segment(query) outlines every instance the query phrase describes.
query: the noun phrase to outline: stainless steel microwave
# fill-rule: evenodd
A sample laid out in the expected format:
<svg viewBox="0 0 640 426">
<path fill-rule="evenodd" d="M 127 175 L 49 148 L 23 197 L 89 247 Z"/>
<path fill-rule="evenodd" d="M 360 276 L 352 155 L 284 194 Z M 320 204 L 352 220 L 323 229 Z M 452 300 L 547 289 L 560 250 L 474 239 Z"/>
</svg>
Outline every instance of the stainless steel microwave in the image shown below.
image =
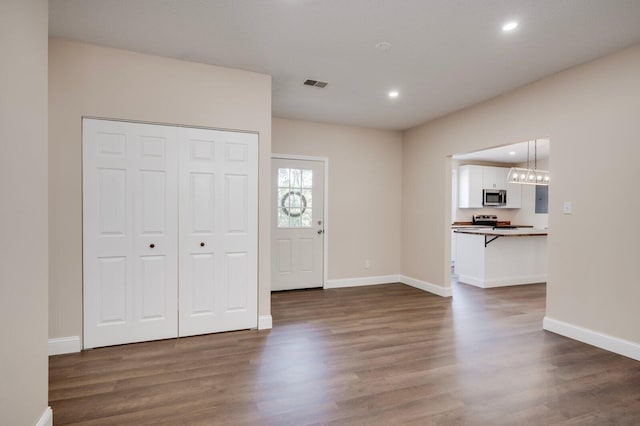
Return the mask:
<svg viewBox="0 0 640 426">
<path fill-rule="evenodd" d="M 485 189 L 483 191 L 483 206 L 506 206 L 507 202 L 507 190 Z"/>
</svg>

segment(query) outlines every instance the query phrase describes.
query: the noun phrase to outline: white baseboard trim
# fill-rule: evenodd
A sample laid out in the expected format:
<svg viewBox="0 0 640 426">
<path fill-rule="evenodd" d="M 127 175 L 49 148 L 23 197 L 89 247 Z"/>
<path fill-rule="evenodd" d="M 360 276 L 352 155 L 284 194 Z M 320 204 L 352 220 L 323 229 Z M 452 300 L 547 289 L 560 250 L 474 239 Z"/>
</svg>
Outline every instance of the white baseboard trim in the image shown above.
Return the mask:
<svg viewBox="0 0 640 426">
<path fill-rule="evenodd" d="M 48 339 L 48 351 L 49 355 L 56 355 L 63 354 L 81 352 L 80 336 L 72 336 L 68 337 Z"/>
<path fill-rule="evenodd" d="M 640 361 L 640 344 L 638 343 L 622 339 L 592 330 L 551 318 L 545 316 L 543 320 L 543 329 L 594 346 Z"/>
<path fill-rule="evenodd" d="M 343 279 L 339 279 L 327 280 L 324 286 L 325 289 L 342 288 L 346 287 L 350 287 L 385 284 L 394 283 L 399 282 L 399 275 L 386 275 L 384 276 L 378 276 L 364 277 Z"/>
<path fill-rule="evenodd" d="M 53 426 L 53 415 L 51 407 L 47 407 L 44 412 L 35 425 L 36 426 Z"/>
<path fill-rule="evenodd" d="M 452 297 L 452 291 L 451 287 L 445 287 L 434 284 L 428 282 L 405 276 L 401 275 L 399 277 L 399 282 L 416 288 L 421 290 L 435 294 L 442 297 Z"/>
<path fill-rule="evenodd" d="M 258 330 L 272 329 L 272 316 L 270 315 L 260 315 L 258 318 Z"/>
<path fill-rule="evenodd" d="M 458 281 L 467 284 L 482 288 L 489 288 L 509 286 L 522 285 L 540 283 L 544 283 L 547 279 L 546 275 L 540 275 L 522 276 L 488 280 L 463 274 L 458 274 Z"/>
<path fill-rule="evenodd" d="M 452 293 L 451 288 L 444 287 L 409 277 L 398 274 L 396 275 L 391 275 L 355 278 L 343 279 L 327 280 L 324 287 L 326 289 L 351 287 L 395 283 L 402 283 L 424 291 L 429 292 L 444 297 L 451 297 Z"/>
</svg>

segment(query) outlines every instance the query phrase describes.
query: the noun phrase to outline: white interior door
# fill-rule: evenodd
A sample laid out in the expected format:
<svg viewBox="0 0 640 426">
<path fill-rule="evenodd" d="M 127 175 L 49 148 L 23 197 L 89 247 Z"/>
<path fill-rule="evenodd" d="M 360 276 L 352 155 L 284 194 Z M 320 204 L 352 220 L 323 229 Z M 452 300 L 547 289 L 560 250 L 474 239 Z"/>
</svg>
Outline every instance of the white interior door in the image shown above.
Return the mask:
<svg viewBox="0 0 640 426">
<path fill-rule="evenodd" d="M 177 201 L 175 195 L 177 188 L 176 128 L 103 120 L 83 119 L 83 228 L 84 344 L 85 348 L 173 337 L 177 336 Z"/>
<path fill-rule="evenodd" d="M 273 158 L 272 163 L 272 195 L 274 210 L 272 214 L 272 290 L 283 290 L 319 287 L 323 287 L 324 217 L 324 162 L 319 161 Z"/>
<path fill-rule="evenodd" d="M 183 336 L 257 327 L 257 250 L 258 144 L 257 135 L 253 134 L 200 129 L 182 128 L 180 132 L 180 190 L 179 201 L 180 255 L 179 308 L 180 312 L 179 335 Z"/>
</svg>

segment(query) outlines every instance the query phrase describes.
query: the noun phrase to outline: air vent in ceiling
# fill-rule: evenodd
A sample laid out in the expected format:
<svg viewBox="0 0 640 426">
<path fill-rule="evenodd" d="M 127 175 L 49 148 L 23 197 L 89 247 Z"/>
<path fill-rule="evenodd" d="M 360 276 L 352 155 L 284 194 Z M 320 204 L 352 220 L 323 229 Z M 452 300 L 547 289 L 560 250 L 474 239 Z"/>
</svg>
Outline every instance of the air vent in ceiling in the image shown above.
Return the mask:
<svg viewBox="0 0 640 426">
<path fill-rule="evenodd" d="M 311 86 L 319 88 L 325 88 L 328 84 L 327 82 L 323 82 L 309 79 L 307 79 L 303 84 L 307 86 Z"/>
</svg>

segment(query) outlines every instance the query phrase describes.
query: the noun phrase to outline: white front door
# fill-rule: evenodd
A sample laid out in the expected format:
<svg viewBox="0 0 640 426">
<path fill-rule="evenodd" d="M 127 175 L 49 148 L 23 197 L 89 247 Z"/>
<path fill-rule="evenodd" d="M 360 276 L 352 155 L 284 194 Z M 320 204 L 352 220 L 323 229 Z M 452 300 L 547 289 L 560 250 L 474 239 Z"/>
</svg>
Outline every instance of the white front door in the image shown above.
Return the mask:
<svg viewBox="0 0 640 426">
<path fill-rule="evenodd" d="M 183 336 L 257 327 L 257 257 L 258 139 L 256 134 L 189 128 L 184 128 L 180 131 L 180 180 L 179 205 L 180 253 L 179 308 L 180 312 L 179 335 Z"/>
<path fill-rule="evenodd" d="M 272 163 L 272 205 L 274 209 L 272 213 L 272 290 L 285 290 L 318 287 L 323 287 L 324 225 L 324 162 L 320 161 L 273 158 Z"/>
<path fill-rule="evenodd" d="M 177 200 L 174 196 L 177 190 L 176 128 L 112 121 L 83 119 L 83 222 L 84 348 L 172 337 L 177 337 Z"/>
</svg>

